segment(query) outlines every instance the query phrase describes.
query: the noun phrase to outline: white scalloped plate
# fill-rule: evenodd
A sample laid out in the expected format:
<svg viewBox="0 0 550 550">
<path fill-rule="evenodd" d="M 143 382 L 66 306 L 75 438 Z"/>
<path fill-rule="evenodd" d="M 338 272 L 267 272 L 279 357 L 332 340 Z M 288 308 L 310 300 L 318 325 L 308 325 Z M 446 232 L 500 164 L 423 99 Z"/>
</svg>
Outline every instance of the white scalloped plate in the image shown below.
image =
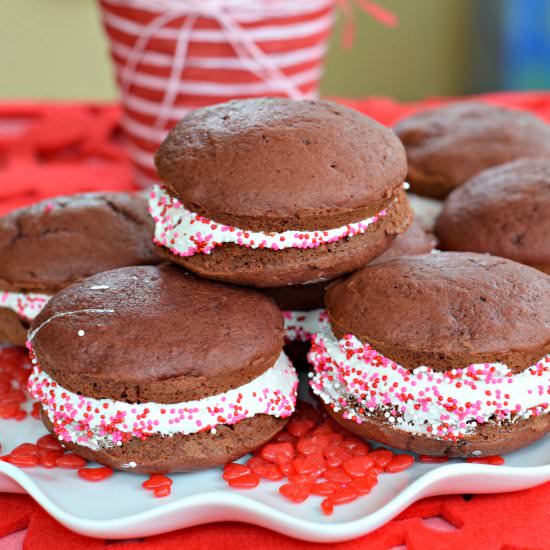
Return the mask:
<svg viewBox="0 0 550 550">
<path fill-rule="evenodd" d="M 372 493 L 352 503 L 336 507 L 333 516 L 323 516 L 320 507 L 321 497 L 312 497 L 302 504 L 291 504 L 276 492 L 281 482 L 263 481 L 257 488 L 250 490 L 230 489 L 222 479 L 220 469 L 173 475 L 172 495 L 158 500 L 140 486 L 147 476 L 117 472 L 110 478 L 99 483 L 91 483 L 80 479 L 75 471 L 58 469 L 49 470 L 40 468 L 22 469 L 0 461 L 0 492 L 27 492 L 50 514 L 67 528 L 87 536 L 113 539 L 142 537 L 205 523 L 220 521 L 239 521 L 259 525 L 293 537 L 318 542 L 332 542 L 355 538 L 373 531 L 397 515 L 413 502 L 425 497 L 439 494 L 504 492 L 524 489 L 550 480 L 550 435 L 526 449 L 506 456 L 506 464 L 502 466 L 468 464 L 458 460 L 436 465 L 417 463 L 407 470 L 398 474 L 383 474 Z M 0 420 L 0 439 L 3 454 L 25 441 L 33 442 L 46 432 L 39 421 L 29 417 L 22 422 Z"/>
</svg>

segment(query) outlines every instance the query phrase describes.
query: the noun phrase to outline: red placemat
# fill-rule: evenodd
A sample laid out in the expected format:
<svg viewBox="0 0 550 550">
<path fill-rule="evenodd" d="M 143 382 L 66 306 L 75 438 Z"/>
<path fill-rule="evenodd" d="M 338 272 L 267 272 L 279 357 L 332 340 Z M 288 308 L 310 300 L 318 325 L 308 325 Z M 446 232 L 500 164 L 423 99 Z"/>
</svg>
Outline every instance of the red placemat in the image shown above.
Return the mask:
<svg viewBox="0 0 550 550">
<path fill-rule="evenodd" d="M 96 190 L 124 190 L 134 188 L 129 160 L 124 149 L 119 127 L 120 111 L 116 105 L 91 103 L 12 103 L 0 105 L 0 213 L 53 195 Z M 373 533 L 350 542 L 332 545 L 335 549 L 386 549 L 400 546 L 412 550 L 426 549 L 541 550 L 550 547 L 550 483 L 533 489 L 511 494 L 474 496 L 470 498 L 449 496 L 427 499 L 413 505 L 397 518 Z M 259 527 L 233 523 L 199 526 L 137 541 L 116 542 L 92 539 L 71 533 L 51 518 L 27 496 L 0 494 L 0 544 L 0 550 L 20 548 L 31 550 L 97 549 L 114 546 L 122 550 L 177 549 L 244 548 L 287 549 L 322 546 L 298 541 Z M 404 105 L 386 98 L 371 98 L 363 100 L 339 100 L 389 125 L 408 113 L 448 100 L 437 98 Z M 482 96 L 483 101 L 529 110 L 550 121 L 550 93 L 505 93 Z"/>
<path fill-rule="evenodd" d="M 120 127 L 120 108 L 111 104 L 77 103 L 66 104 L 62 103 L 10 103 L 0 105 L 0 213 L 50 196 L 84 191 L 107 190 L 125 190 L 133 188 L 130 162 L 122 143 Z"/>
<path fill-rule="evenodd" d="M 400 547 L 410 550 L 446 549 L 521 550 L 543 550 L 549 548 L 550 532 L 550 508 L 547 504 L 550 497 L 550 483 L 531 490 L 508 494 L 475 496 L 470 499 L 456 496 L 430 498 L 416 503 L 398 517 L 373 533 L 351 541 L 332 545 L 312 544 L 292 539 L 259 527 L 235 523 L 218 523 L 190 528 L 134 541 L 116 542 L 87 538 L 68 531 L 45 513 L 28 497 L 20 495 L 0 495 L 0 509 L 5 511 L 0 517 L 0 537 L 27 528 L 23 535 L 25 550 L 93 550 L 111 547 L 122 550 L 143 550 L 164 549 L 182 550 L 222 549 L 227 550 L 247 548 L 290 550 L 302 548 L 333 548 L 337 550 L 359 549 L 378 550 Z"/>
</svg>

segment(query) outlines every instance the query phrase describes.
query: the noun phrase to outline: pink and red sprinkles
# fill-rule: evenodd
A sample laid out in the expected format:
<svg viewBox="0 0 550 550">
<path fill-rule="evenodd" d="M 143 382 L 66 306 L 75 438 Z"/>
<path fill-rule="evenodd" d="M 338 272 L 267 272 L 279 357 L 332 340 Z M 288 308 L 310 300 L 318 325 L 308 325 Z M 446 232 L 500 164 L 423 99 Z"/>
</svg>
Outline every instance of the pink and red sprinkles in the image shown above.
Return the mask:
<svg viewBox="0 0 550 550">
<path fill-rule="evenodd" d="M 352 335 L 346 335 L 337 342 L 328 327 L 324 332 L 314 335 L 308 359 L 314 368 L 310 383 L 312 390 L 336 412 L 341 412 L 344 418 L 360 423 L 370 415 L 377 414 L 399 429 L 413 433 L 422 433 L 445 440 L 457 440 L 474 430 L 477 425 L 491 421 L 513 421 L 517 418 L 528 418 L 548 411 L 550 399 L 550 356 L 543 357 L 539 362 L 516 375 L 505 365 L 497 363 L 474 364 L 461 369 L 437 372 L 427 367 L 420 367 L 411 371 L 386 358 L 367 344 L 363 344 Z"/>
<path fill-rule="evenodd" d="M 292 230 L 281 232 L 262 232 L 245 230 L 216 222 L 186 209 L 182 203 L 167 193 L 163 188 L 156 186 L 150 194 L 149 211 L 155 222 L 155 233 L 154 242 L 169 249 L 173 254 L 186 257 L 201 253 L 209 254 L 217 247 L 230 243 L 248 248 L 278 250 L 289 248 L 309 249 L 362 234 L 373 224 L 388 214 L 386 209 L 367 219 L 329 230 L 308 231 Z"/>
</svg>

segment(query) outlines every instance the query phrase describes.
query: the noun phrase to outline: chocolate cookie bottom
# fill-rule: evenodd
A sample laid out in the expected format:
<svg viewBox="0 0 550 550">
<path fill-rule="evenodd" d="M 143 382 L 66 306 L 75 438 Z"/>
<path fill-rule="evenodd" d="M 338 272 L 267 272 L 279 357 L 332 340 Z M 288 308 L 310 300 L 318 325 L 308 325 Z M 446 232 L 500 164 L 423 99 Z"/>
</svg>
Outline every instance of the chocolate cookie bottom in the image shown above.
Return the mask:
<svg viewBox="0 0 550 550">
<path fill-rule="evenodd" d="M 278 418 L 267 415 L 258 415 L 251 418 L 245 419 L 233 425 L 220 425 L 216 427 L 216 433 L 203 432 L 187 435 L 179 434 L 171 436 L 153 435 L 143 440 L 134 438 L 120 446 L 93 450 L 87 447 L 71 443 L 63 443 L 66 448 L 88 460 L 97 462 L 114 469 L 143 474 L 184 472 L 220 466 L 235 460 L 246 454 L 255 450 L 267 442 L 283 429 L 289 418 Z M 52 424 L 42 411 L 43 421 L 49 431 L 53 433 Z"/>
<path fill-rule="evenodd" d="M 374 416 L 368 417 L 360 424 L 342 417 L 342 413 L 335 413 L 330 406 L 323 404 L 330 416 L 340 425 L 349 431 L 357 435 L 397 449 L 428 455 L 453 457 L 486 456 L 509 453 L 524 447 L 538 440 L 550 431 L 550 414 L 544 414 L 526 419 L 519 419 L 514 422 L 490 422 L 479 424 L 473 433 L 454 441 L 441 439 L 420 434 L 415 434 L 398 429 L 382 419 Z"/>
</svg>

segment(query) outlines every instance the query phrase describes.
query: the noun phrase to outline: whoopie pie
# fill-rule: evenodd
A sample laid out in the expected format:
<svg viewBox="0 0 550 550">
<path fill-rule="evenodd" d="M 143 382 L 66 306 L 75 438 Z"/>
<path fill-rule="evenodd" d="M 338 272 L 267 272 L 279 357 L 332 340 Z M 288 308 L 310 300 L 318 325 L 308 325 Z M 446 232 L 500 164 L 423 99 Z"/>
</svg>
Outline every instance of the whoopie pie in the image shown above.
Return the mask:
<svg viewBox="0 0 550 550">
<path fill-rule="evenodd" d="M 485 170 L 449 195 L 435 226 L 442 248 L 449 250 L 483 252 L 504 257 L 533 266 L 550 274 L 550 159 L 522 159 L 511 163 Z"/>
<path fill-rule="evenodd" d="M 155 159 L 162 186 L 154 188 L 151 196 L 150 210 L 156 222 L 155 242 L 167 258 L 206 278 L 259 287 L 268 287 L 315 282 L 355 270 L 386 250 L 397 235 L 405 231 L 411 220 L 411 212 L 403 186 L 406 170 L 405 151 L 393 131 L 351 109 L 326 101 L 297 101 L 279 98 L 264 98 L 233 101 L 195 110 L 178 123 L 160 147 Z"/>
<path fill-rule="evenodd" d="M 147 211 L 147 200 L 144 195 L 135 193 L 89 193 L 49 199 L 14 211 L 0 218 L 0 342 L 24 345 L 29 322 L 36 316 L 52 294 L 78 280 L 99 272 L 124 266 L 159 263 L 160 259 L 155 253 L 155 248 L 152 244 L 153 225 Z"/>
<path fill-rule="evenodd" d="M 30 394 L 41 403 L 44 424 L 65 446 L 83 457 L 117 469 L 143 473 L 162 473 L 192 470 L 225 464 L 259 447 L 280 431 L 296 406 L 297 374 L 283 352 L 283 324 L 280 311 L 270 298 L 249 289 L 232 287 L 199 279 L 173 265 L 121 268 L 96 275 L 71 285 L 54 296 L 32 323 L 28 336 L 34 365 L 28 384 Z"/>
<path fill-rule="evenodd" d="M 403 119 L 396 125 L 395 130 L 405 147 L 408 161 L 408 180 L 413 193 L 443 199 L 448 193 L 485 169 L 525 157 L 538 157 L 550 159 L 550 125 L 530 113 L 474 102 L 462 102 L 425 110 Z"/>
<path fill-rule="evenodd" d="M 532 268 L 506 259 L 471 253 L 442 252 L 433 254 L 398 258 L 362 269 L 344 281 L 330 286 L 326 295 L 326 305 L 330 323 L 326 330 L 314 336 L 309 359 L 313 366 L 311 386 L 335 421 L 354 433 L 390 446 L 429 455 L 478 456 L 506 453 L 525 446 L 541 437 L 550 430 L 550 277 Z"/>
</svg>

